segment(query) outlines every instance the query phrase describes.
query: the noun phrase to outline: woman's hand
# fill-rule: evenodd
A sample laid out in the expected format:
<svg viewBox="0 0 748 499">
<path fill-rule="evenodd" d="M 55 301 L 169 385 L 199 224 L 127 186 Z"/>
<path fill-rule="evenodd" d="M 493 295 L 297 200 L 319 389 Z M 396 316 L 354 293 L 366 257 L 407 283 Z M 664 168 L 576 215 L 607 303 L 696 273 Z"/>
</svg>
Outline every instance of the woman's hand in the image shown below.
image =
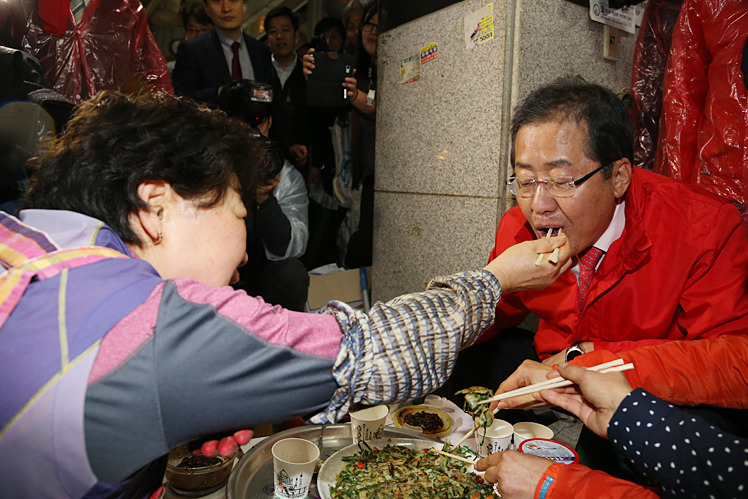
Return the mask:
<svg viewBox="0 0 748 499">
<path fill-rule="evenodd" d="M 606 438 L 608 425 L 621 402 L 632 390 L 623 373 L 600 373 L 569 364 L 559 364 L 558 369 L 559 374 L 566 379 L 574 382 L 576 386 L 554 390 L 542 390 L 539 395 L 548 402 L 576 415 L 591 430 L 599 436 Z"/>
<path fill-rule="evenodd" d="M 525 360 L 513 373 L 500 384 L 495 394 L 496 395 L 527 386 L 536 383 L 546 381 L 550 373 L 553 371 L 551 367 L 539 362 L 529 360 Z M 497 407 L 500 409 L 510 409 L 519 408 L 526 409 L 542 407 L 547 407 L 549 404 L 537 393 L 510 398 L 496 402 L 491 403 L 490 407 L 491 411 Z"/>
<path fill-rule="evenodd" d="M 315 52 L 315 48 L 309 48 L 307 53 L 302 56 L 302 68 L 305 78 L 309 76 L 315 68 L 314 61 L 314 57 L 313 53 Z"/>
<path fill-rule="evenodd" d="M 504 293 L 533 289 L 542 289 L 550 285 L 564 272 L 572 266 L 570 246 L 565 235 L 561 234 L 553 237 L 527 241 L 511 246 L 486 266 L 485 269 L 494 274 L 498 279 Z M 558 261 L 553 264 L 549 258 L 555 248 L 559 248 Z M 546 255 L 537 264 L 536 263 L 540 254 Z"/>
<path fill-rule="evenodd" d="M 360 93 L 357 87 L 357 80 L 355 77 L 356 71 L 354 68 L 353 72 L 353 76 L 345 78 L 342 84 L 347 90 L 347 98 L 350 102 L 354 102 L 358 97 L 359 93 Z"/>
<path fill-rule="evenodd" d="M 544 458 L 514 451 L 506 451 L 489 455 L 488 457 L 479 460 L 475 465 L 476 471 L 485 471 L 484 479 L 495 484 L 503 499 L 524 498 L 530 498 L 534 497 L 535 490 L 543 475 L 552 462 Z"/>
<path fill-rule="evenodd" d="M 280 173 L 274 177 L 274 178 L 262 183 L 258 184 L 256 188 L 256 201 L 258 205 L 261 204 L 267 200 L 276 186 L 278 185 L 280 178 Z"/>
</svg>

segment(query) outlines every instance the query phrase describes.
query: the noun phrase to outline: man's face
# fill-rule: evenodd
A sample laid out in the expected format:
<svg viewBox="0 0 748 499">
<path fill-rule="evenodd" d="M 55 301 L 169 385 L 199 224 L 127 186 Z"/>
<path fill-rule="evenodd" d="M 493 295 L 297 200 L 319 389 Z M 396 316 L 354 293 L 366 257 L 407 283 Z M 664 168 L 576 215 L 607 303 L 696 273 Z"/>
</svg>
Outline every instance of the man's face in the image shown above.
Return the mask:
<svg viewBox="0 0 748 499">
<path fill-rule="evenodd" d="M 204 0 L 204 4 L 206 13 L 213 23 L 217 30 L 225 35 L 233 37 L 236 33 L 241 33 L 241 26 L 243 22 L 246 4 L 243 0 Z"/>
<path fill-rule="evenodd" d="M 544 237 L 550 229 L 554 229 L 554 236 L 560 227 L 569 239 L 572 255 L 576 255 L 596 242 L 606 229 L 611 221 L 617 202 L 625 193 L 631 180 L 631 164 L 623 158 L 614 164 L 612 177 L 606 179 L 601 172 L 595 174 L 575 190 L 573 196 L 565 198 L 552 197 L 544 185 L 538 184 L 533 196 L 528 198 L 517 196 L 517 201 L 523 214 L 530 223 L 537 237 Z M 519 178 L 532 178 L 543 180 L 552 176 L 569 176 L 578 179 L 599 167 L 600 163 L 585 156 L 586 125 L 569 121 L 553 122 L 521 126 L 517 134 L 515 144 L 515 176 Z"/>
<path fill-rule="evenodd" d="M 363 9 L 355 9 L 350 12 L 347 21 L 346 25 L 347 35 L 346 40 L 356 41 L 358 38 L 360 21 L 363 14 Z"/>
<path fill-rule="evenodd" d="M 332 27 L 322 33 L 327 45 L 330 52 L 339 52 L 342 50 L 344 41 L 342 35 L 338 29 L 334 27 Z"/>
<path fill-rule="evenodd" d="M 185 27 L 184 39 L 187 40 L 194 38 L 211 30 L 212 28 L 212 24 L 204 24 L 197 21 L 194 16 L 190 16 L 188 21 Z"/>
<path fill-rule="evenodd" d="M 267 33 L 268 37 L 268 43 L 272 53 L 278 59 L 290 58 L 295 53 L 296 37 L 297 33 L 290 19 L 286 16 L 279 16 L 270 20 Z"/>
</svg>

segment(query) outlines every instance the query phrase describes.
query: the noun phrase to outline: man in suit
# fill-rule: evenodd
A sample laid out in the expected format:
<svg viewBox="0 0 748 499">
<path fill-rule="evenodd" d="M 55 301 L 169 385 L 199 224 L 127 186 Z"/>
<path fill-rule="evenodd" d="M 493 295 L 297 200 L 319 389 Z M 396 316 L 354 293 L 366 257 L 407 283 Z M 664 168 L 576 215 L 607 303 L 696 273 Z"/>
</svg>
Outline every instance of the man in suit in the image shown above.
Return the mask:
<svg viewBox="0 0 748 499">
<path fill-rule="evenodd" d="M 202 102 L 216 103 L 221 89 L 233 80 L 246 79 L 273 84 L 273 70 L 270 51 L 267 46 L 242 31 L 242 25 L 247 7 L 247 0 L 204 0 L 205 12 L 212 21 L 215 28 L 207 33 L 190 40 L 185 40 L 179 45 L 175 67 L 171 77 L 177 94 L 187 96 Z"/>
<path fill-rule="evenodd" d="M 268 37 L 268 43 L 272 56 L 272 62 L 275 72 L 274 90 L 276 94 L 274 98 L 274 124 L 270 136 L 282 145 L 289 160 L 298 168 L 305 168 L 308 158 L 308 125 L 305 104 L 306 82 L 301 61 L 296 53 L 299 24 L 299 19 L 289 7 L 275 7 L 265 16 L 264 27 Z"/>
</svg>

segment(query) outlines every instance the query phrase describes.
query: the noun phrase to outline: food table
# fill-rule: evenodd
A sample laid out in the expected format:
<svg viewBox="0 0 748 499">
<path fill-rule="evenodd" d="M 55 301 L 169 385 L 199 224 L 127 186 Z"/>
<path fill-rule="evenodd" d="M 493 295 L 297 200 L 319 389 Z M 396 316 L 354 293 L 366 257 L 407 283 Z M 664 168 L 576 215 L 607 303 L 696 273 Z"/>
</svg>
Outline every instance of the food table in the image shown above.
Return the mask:
<svg viewBox="0 0 748 499">
<path fill-rule="evenodd" d="M 282 431 L 266 437 L 255 437 L 242 447 L 245 454 L 235 465 L 227 485 L 218 490 L 202 495 L 198 494 L 186 495 L 177 492 L 167 486 L 162 499 L 181 499 L 187 497 L 200 497 L 204 499 L 236 499 L 274 497 L 273 481 L 273 466 L 271 448 L 274 443 L 283 438 L 304 438 L 315 442 L 321 449 L 320 459 L 324 461 L 340 450 L 352 444 L 351 423 L 324 425 L 306 425 Z M 460 408 L 446 398 L 431 395 L 414 401 L 390 405 L 385 428 L 385 438 L 398 439 L 410 439 L 417 438 L 442 443 L 447 439 L 454 445 L 472 428 L 472 418 Z M 393 418 L 400 410 L 414 405 L 425 406 L 448 416 L 451 421 L 450 431 L 439 438 L 422 435 L 410 428 L 398 427 Z M 570 416 L 566 422 L 562 417 L 558 423 L 551 426 L 555 434 L 554 439 L 567 444 L 567 435 L 571 434 L 575 440 L 568 443 L 571 447 L 575 446 L 578 435 L 578 420 Z M 318 499 L 320 496 L 317 490 L 316 477 L 306 499 Z M 475 439 L 471 437 L 461 444 L 476 450 Z"/>
<path fill-rule="evenodd" d="M 320 459 L 325 460 L 339 450 L 352 444 L 352 440 L 350 423 L 324 425 L 308 425 L 282 431 L 266 437 L 255 437 L 242 447 L 245 454 L 235 465 L 227 485 L 219 490 L 202 495 L 187 495 L 176 491 L 167 486 L 162 499 L 181 499 L 187 497 L 200 497 L 204 499 L 234 499 L 274 497 L 272 456 L 270 451 L 272 444 L 283 438 L 305 438 L 317 443 L 321 451 Z M 439 410 L 448 415 L 452 422 L 451 432 L 440 439 L 416 433 L 411 429 L 397 427 L 392 418 L 398 409 L 412 405 L 410 402 L 391 405 L 385 428 L 385 438 L 418 438 L 432 441 L 436 443 L 443 442 L 447 437 L 453 443 L 460 439 L 473 426 L 471 417 L 450 401 L 441 397 L 429 396 L 422 404 Z M 316 478 L 307 498 L 312 499 L 320 497 L 316 490 Z M 470 438 L 463 444 L 475 448 L 474 440 Z"/>
</svg>

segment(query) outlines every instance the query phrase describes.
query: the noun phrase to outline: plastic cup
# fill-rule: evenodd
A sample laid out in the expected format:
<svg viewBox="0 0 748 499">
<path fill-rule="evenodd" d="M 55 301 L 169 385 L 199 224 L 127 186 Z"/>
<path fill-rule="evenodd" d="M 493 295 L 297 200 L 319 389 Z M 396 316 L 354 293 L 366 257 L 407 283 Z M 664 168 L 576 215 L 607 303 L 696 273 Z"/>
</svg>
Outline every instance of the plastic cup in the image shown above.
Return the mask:
<svg viewBox="0 0 748 499">
<path fill-rule="evenodd" d="M 536 438 L 552 439 L 554 435 L 553 430 L 541 424 L 532 422 L 519 422 L 514 425 L 514 448 L 518 449 L 522 442 L 527 439 Z"/>
<path fill-rule="evenodd" d="M 380 439 L 383 438 L 385 422 L 390 409 L 385 405 L 381 405 L 350 413 L 353 443 L 357 443 L 366 440 Z"/>
<path fill-rule="evenodd" d="M 320 455 L 319 448 L 312 442 L 304 439 L 294 438 L 286 438 L 275 443 L 272 447 L 274 470 L 274 490 L 276 498 L 291 499 L 303 498 L 307 496 L 317 461 Z"/>
<path fill-rule="evenodd" d="M 513 429 L 512 425 L 504 420 L 494 419 L 492 425 L 487 428 L 480 427 L 476 430 L 474 436 L 479 457 L 485 457 L 490 454 L 509 450 L 512 441 Z"/>
</svg>

